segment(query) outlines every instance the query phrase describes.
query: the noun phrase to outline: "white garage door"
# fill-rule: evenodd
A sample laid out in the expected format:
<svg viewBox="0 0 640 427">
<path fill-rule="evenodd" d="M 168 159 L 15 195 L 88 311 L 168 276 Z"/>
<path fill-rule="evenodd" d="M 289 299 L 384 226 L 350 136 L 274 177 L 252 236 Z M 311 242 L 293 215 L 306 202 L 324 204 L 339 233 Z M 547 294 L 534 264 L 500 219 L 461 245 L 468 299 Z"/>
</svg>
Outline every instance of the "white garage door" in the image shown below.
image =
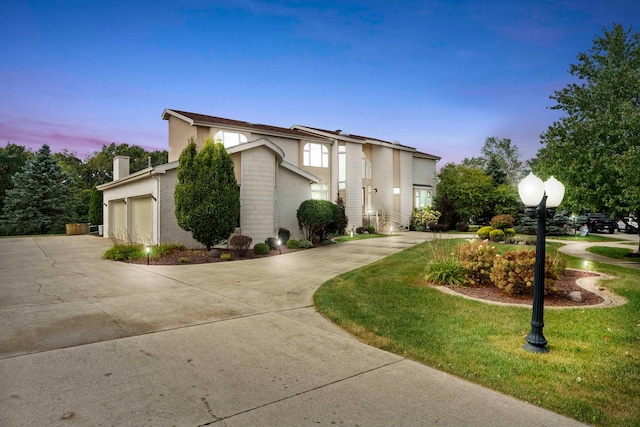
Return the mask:
<svg viewBox="0 0 640 427">
<path fill-rule="evenodd" d="M 139 243 L 148 244 L 153 244 L 153 199 L 149 196 L 132 199 L 132 228 L 133 240 Z"/>
</svg>

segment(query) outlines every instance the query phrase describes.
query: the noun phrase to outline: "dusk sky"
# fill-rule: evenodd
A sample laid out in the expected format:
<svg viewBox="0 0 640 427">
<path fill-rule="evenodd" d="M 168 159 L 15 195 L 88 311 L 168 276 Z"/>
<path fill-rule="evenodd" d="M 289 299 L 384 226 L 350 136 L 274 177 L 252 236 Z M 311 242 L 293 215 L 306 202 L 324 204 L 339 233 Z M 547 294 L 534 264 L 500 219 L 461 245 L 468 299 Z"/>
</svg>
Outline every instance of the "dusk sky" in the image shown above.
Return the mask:
<svg viewBox="0 0 640 427">
<path fill-rule="evenodd" d="M 83 158 L 111 142 L 140 145 L 148 149 L 167 149 L 167 122 L 160 118 L 165 107 L 286 128 L 296 124 L 343 131 L 402 143 L 443 158 L 440 164 L 478 155 L 486 137 L 509 138 L 519 147 L 524 160 L 533 157 L 540 146 L 539 135 L 561 114 L 548 108 L 554 104 L 548 97 L 571 81 L 568 70 L 578 53 L 591 49 L 593 38 L 615 22 L 640 31 L 640 2 L 634 1 L 288 1 L 280 2 L 239 0 L 186 2 L 157 0 L 152 2 L 34 1 L 8 0 L 0 10 L 0 34 L 3 41 L 0 72 L 0 147 L 10 142 L 36 150 L 46 143 L 55 151 L 66 149 Z"/>
</svg>

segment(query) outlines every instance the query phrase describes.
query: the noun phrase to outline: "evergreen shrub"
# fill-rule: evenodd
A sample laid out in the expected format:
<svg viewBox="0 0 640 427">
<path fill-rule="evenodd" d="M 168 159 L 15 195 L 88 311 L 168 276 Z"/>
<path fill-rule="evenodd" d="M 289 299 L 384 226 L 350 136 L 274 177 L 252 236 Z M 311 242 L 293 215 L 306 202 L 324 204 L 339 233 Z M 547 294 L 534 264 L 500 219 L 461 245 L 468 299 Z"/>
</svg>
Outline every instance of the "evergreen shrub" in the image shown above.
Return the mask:
<svg viewBox="0 0 640 427">
<path fill-rule="evenodd" d="M 269 246 L 265 243 L 258 243 L 254 246 L 253 250 L 256 255 L 265 255 L 269 253 Z"/>
<path fill-rule="evenodd" d="M 287 248 L 292 249 L 299 249 L 299 241 L 295 239 L 291 239 L 287 241 L 286 246 Z"/>
<path fill-rule="evenodd" d="M 313 247 L 313 243 L 310 240 L 306 239 L 300 239 L 298 243 L 300 249 L 308 249 Z"/>
<path fill-rule="evenodd" d="M 478 237 L 484 240 L 488 239 L 491 231 L 493 230 L 493 227 L 489 226 L 484 226 L 477 231 Z"/>
<path fill-rule="evenodd" d="M 491 231 L 490 230 L 489 236 L 490 240 L 496 242 L 504 241 L 505 239 L 505 233 L 500 229 L 495 229 Z"/>
</svg>

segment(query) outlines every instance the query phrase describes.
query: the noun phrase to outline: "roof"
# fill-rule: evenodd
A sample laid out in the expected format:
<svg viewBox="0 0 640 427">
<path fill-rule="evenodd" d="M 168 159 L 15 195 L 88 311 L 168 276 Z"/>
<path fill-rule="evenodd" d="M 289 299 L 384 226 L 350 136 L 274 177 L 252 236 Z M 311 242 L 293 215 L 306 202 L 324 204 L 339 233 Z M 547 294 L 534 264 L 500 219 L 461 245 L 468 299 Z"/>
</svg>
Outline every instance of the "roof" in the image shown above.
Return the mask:
<svg viewBox="0 0 640 427">
<path fill-rule="evenodd" d="M 249 129 L 253 132 L 258 133 L 276 135 L 278 134 L 285 135 L 299 139 L 310 139 L 311 134 L 294 129 L 254 123 L 225 118 L 194 113 L 171 109 L 165 109 L 162 115 L 163 119 L 168 120 L 168 116 L 172 115 L 188 122 L 192 125 L 208 126 L 209 127 L 218 126 L 236 128 Z"/>
<path fill-rule="evenodd" d="M 332 131 L 313 127 L 299 125 L 295 125 L 292 127 L 316 134 L 316 132 L 321 135 L 329 137 L 330 136 L 349 141 L 364 143 L 376 143 L 384 145 L 391 145 L 407 151 L 412 151 L 415 157 L 427 158 L 436 160 L 440 160 L 440 157 L 426 153 L 416 151 L 415 148 L 401 144 L 396 141 L 388 141 L 377 138 L 352 134 L 339 130 Z"/>
</svg>

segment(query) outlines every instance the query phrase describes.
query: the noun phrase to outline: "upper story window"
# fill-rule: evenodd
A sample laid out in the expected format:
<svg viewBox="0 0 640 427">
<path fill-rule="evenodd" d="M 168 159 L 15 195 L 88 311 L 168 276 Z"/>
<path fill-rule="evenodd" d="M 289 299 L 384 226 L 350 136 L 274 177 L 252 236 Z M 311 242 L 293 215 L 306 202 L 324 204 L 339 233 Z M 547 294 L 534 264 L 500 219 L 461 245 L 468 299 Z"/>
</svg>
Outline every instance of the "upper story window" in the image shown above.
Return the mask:
<svg viewBox="0 0 640 427">
<path fill-rule="evenodd" d="M 303 165 L 306 166 L 318 167 L 329 168 L 329 155 L 327 147 L 325 145 L 312 143 L 308 143 L 304 145 L 303 154 Z"/>
<path fill-rule="evenodd" d="M 225 148 L 229 148 L 247 142 L 246 136 L 240 133 L 224 131 L 219 131 L 215 134 L 214 141 L 217 142 L 222 142 Z"/>
<path fill-rule="evenodd" d="M 362 158 L 362 178 L 367 179 L 371 179 L 371 161 L 369 160 L 363 155 Z"/>
</svg>

